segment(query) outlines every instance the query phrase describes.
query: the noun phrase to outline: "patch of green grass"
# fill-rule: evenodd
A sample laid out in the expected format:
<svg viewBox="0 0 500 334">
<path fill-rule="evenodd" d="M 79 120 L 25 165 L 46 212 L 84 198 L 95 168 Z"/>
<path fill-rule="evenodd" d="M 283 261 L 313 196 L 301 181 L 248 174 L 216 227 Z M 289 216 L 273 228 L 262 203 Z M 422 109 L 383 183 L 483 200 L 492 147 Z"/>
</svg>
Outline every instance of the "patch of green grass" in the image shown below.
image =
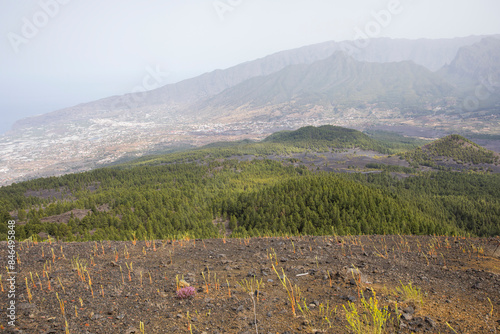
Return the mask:
<svg viewBox="0 0 500 334">
<path fill-rule="evenodd" d="M 246 278 L 239 282 L 237 283 L 248 293 L 255 294 L 257 298 L 257 302 L 259 300 L 260 290 L 262 286 L 262 277 L 259 281 L 254 275 L 251 279 L 247 280 Z"/>
<path fill-rule="evenodd" d="M 383 308 L 379 308 L 377 299 L 375 295 L 367 301 L 365 298 L 360 299 L 362 303 L 359 310 L 355 303 L 348 302 L 348 307 L 343 306 L 346 313 L 346 319 L 348 323 L 347 329 L 356 334 L 383 334 L 387 322 L 390 318 L 390 314 L 388 310 Z"/>
<path fill-rule="evenodd" d="M 396 288 L 396 292 L 402 297 L 404 303 L 405 302 L 411 302 L 415 304 L 415 306 L 422 306 L 423 304 L 423 300 L 421 290 L 420 288 L 412 286 L 412 285 L 411 281 L 408 285 L 405 285 L 400 281 L 401 286 Z"/>
</svg>

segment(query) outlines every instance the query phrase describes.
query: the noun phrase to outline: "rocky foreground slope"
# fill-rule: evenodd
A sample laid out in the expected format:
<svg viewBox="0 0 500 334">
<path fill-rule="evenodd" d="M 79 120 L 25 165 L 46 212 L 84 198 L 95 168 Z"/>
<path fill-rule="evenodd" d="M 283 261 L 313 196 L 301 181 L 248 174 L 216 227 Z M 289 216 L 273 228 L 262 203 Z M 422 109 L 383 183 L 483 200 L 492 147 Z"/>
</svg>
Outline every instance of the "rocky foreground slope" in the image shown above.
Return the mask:
<svg viewBox="0 0 500 334">
<path fill-rule="evenodd" d="M 459 237 L 411 236 L 312 237 L 192 240 L 83 243 L 39 243 L 25 242 L 18 244 L 17 284 L 17 317 L 15 329 L 7 325 L 6 317 L 2 316 L 0 323 L 7 333 L 176 333 L 344 333 L 353 331 L 347 320 L 356 320 L 355 310 L 363 318 L 363 303 L 376 300 L 379 317 L 383 317 L 383 331 L 391 333 L 493 333 L 500 330 L 500 238 L 468 239 Z M 194 287 L 195 295 L 184 299 L 177 298 L 176 289 L 188 285 Z M 1 313 L 5 315 L 8 295 L 6 290 L 0 294 Z M 6 258 L 7 246 L 3 241 L 0 248 L 1 257 Z M 7 286 L 5 266 L 1 270 L 3 287 Z"/>
</svg>

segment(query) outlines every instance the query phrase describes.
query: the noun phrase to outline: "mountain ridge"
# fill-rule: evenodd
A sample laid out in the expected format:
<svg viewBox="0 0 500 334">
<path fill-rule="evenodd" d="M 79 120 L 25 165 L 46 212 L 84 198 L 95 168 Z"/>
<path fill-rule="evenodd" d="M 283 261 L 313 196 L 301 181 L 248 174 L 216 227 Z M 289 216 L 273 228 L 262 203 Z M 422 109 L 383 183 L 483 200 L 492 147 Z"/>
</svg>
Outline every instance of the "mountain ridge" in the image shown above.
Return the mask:
<svg viewBox="0 0 500 334">
<path fill-rule="evenodd" d="M 329 57 L 336 51 L 343 50 L 360 61 L 377 62 L 389 62 L 413 59 L 416 63 L 427 67 L 432 70 L 437 70 L 453 59 L 460 47 L 472 44 L 486 36 L 470 36 L 460 38 L 435 40 L 425 39 L 412 40 L 381 38 L 369 40 L 368 46 L 361 48 L 357 46 L 356 41 L 330 41 L 278 52 L 268 56 L 244 63 L 222 70 L 218 69 L 199 76 L 168 85 L 146 92 L 139 99 L 133 94 L 117 95 L 66 108 L 42 115 L 30 117 L 16 122 L 11 129 L 16 130 L 26 127 L 60 121 L 64 117 L 72 117 L 78 120 L 84 117 L 95 117 L 105 115 L 111 117 L 118 112 L 145 107 L 145 101 L 153 105 L 162 105 L 169 104 L 185 106 L 187 102 L 195 102 L 208 97 L 213 96 L 250 78 L 273 73 L 293 64 L 306 64 Z M 426 57 L 430 54 L 438 55 L 439 60 L 427 61 Z M 386 52 L 391 44 L 390 50 L 395 50 L 392 56 Z M 399 42 L 405 47 L 398 47 Z"/>
<path fill-rule="evenodd" d="M 215 110 L 219 115 L 225 107 L 227 112 L 233 112 L 238 106 L 260 107 L 294 101 L 295 105 L 320 104 L 334 105 L 339 104 L 356 104 L 360 103 L 393 102 L 409 105 L 423 98 L 440 99 L 452 93 L 453 88 L 440 77 L 422 66 L 418 65 L 411 61 L 406 61 L 390 63 L 381 63 L 359 62 L 339 50 L 333 55 L 325 59 L 309 64 L 291 65 L 273 74 L 252 78 L 225 91 L 197 105 L 194 109 L 204 112 Z"/>
<path fill-rule="evenodd" d="M 478 93 L 474 91 L 478 85 L 483 85 L 490 94 L 499 89 L 500 71 L 500 38 L 492 37 L 487 37 L 476 43 L 459 49 L 455 58 L 451 63 L 443 67 L 437 72 L 441 75 L 451 84 L 468 95 L 478 95 Z M 481 91 L 479 95 L 485 95 Z"/>
</svg>

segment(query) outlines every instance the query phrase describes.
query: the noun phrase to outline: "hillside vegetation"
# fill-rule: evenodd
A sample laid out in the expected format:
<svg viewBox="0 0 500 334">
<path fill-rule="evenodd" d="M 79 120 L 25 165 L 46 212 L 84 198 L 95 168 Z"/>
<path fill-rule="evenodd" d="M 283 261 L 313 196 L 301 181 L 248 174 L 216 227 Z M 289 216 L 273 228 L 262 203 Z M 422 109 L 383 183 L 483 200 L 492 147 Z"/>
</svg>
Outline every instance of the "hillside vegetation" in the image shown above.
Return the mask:
<svg viewBox="0 0 500 334">
<path fill-rule="evenodd" d="M 44 233 L 67 240 L 127 240 L 133 238 L 215 237 L 223 236 L 358 234 L 467 234 L 484 236 L 500 234 L 500 174 L 428 172 L 401 179 L 394 177 L 391 172 L 415 173 L 417 169 L 389 165 L 375 173 L 332 174 L 324 172 L 295 157 L 293 163 L 269 159 L 279 153 L 285 157 L 291 152 L 356 148 L 386 150 L 390 145 L 355 130 L 323 125 L 276 133 L 261 142 L 218 143 L 201 149 L 139 159 L 122 165 L 76 174 L 34 180 L 0 188 L 0 213 L 7 222 L 10 212 L 18 219 L 17 236 L 21 239 Z M 459 136 L 449 136 L 403 155 L 420 163 L 430 161 L 437 156 L 446 156 L 460 161 L 476 163 L 498 161 L 490 152 Z M 7 228 L 5 222 L 0 228 L 0 239 L 5 239 Z M 411 142 L 392 143 L 393 147 L 416 144 Z M 238 159 L 244 155 L 253 155 L 255 159 Z"/>
<path fill-rule="evenodd" d="M 415 150 L 401 154 L 408 162 L 415 166 L 422 165 L 435 167 L 437 162 L 447 158 L 452 160 L 460 164 L 498 164 L 500 159 L 495 152 L 488 150 L 465 138 L 459 135 L 450 135 L 447 136 Z"/>
<path fill-rule="evenodd" d="M 327 147 L 342 148 L 358 148 L 367 150 L 384 151 L 388 150 L 384 145 L 361 132 L 356 130 L 329 125 L 319 126 L 320 127 L 307 126 L 294 131 L 283 131 L 273 134 L 266 138 L 263 142 L 289 144 L 299 147 L 310 148 L 323 148 Z"/>
<path fill-rule="evenodd" d="M 25 182 L 0 189 L 0 202 L 4 211 L 17 211 L 19 220 L 27 223 L 17 225 L 17 236 L 22 239 L 43 232 L 67 240 L 92 240 L 109 239 L 118 240 L 183 237 L 217 237 L 234 229 L 233 236 L 313 234 L 344 234 L 387 233 L 496 235 L 500 233 L 500 175 L 441 173 L 432 173 L 401 180 L 394 179 L 388 173 L 363 175 L 313 173 L 305 168 L 285 167 L 281 163 L 265 159 L 246 162 L 231 160 L 204 165 L 190 164 L 179 164 L 150 167 L 146 166 L 123 170 L 103 169 L 85 173 Z M 90 213 L 81 219 L 72 216 L 68 223 L 41 222 L 43 218 L 58 215 L 74 209 L 89 209 Z M 67 194 L 60 200 L 26 195 L 27 190 L 54 189 Z M 6 224 L 0 231 L 2 240 L 6 237 Z M 227 227 L 213 222 L 226 222 Z"/>
<path fill-rule="evenodd" d="M 372 132 L 368 135 L 356 130 L 328 125 L 318 127 L 308 126 L 292 131 L 283 131 L 272 134 L 260 142 L 256 142 L 249 140 L 244 140 L 232 142 L 219 142 L 207 145 L 203 147 L 162 155 L 147 156 L 116 166 L 118 168 L 127 168 L 148 165 L 195 162 L 207 162 L 217 159 L 224 159 L 249 155 L 261 157 L 276 156 L 286 156 L 291 154 L 310 151 L 321 152 L 331 150 L 354 149 L 371 150 L 385 154 L 392 154 L 413 149 L 426 142 L 424 141 L 411 139 L 392 133 L 377 131 Z"/>
</svg>

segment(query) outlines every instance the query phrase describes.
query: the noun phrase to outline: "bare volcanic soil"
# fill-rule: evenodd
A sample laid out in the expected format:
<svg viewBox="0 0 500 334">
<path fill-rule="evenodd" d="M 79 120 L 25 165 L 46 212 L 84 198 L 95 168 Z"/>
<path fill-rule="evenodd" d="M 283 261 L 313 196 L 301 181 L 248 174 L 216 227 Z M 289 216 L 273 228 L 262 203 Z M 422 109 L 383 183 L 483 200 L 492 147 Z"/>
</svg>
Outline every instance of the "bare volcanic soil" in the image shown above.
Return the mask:
<svg viewBox="0 0 500 334">
<path fill-rule="evenodd" d="M 500 262 L 498 255 L 499 238 L 483 239 L 425 236 L 328 236 L 324 237 L 309 237 L 117 242 L 110 241 L 78 243 L 42 243 L 24 242 L 16 244 L 18 253 L 16 299 L 16 327 L 7 324 L 8 287 L 6 264 L 1 269 L 4 292 L 0 293 L 1 318 L 0 324 L 6 333 L 314 333 L 352 333 L 347 320 L 355 308 L 360 317 L 371 318 L 362 304 L 377 301 L 377 309 L 388 314 L 383 329 L 389 333 L 497 333 L 500 329 Z M 195 295 L 185 299 L 178 298 L 176 290 L 188 283 L 196 290 Z M 3 241 L 0 245 L 1 259 L 7 259 L 7 244 Z M 420 290 L 421 301 L 407 292 Z"/>
</svg>

